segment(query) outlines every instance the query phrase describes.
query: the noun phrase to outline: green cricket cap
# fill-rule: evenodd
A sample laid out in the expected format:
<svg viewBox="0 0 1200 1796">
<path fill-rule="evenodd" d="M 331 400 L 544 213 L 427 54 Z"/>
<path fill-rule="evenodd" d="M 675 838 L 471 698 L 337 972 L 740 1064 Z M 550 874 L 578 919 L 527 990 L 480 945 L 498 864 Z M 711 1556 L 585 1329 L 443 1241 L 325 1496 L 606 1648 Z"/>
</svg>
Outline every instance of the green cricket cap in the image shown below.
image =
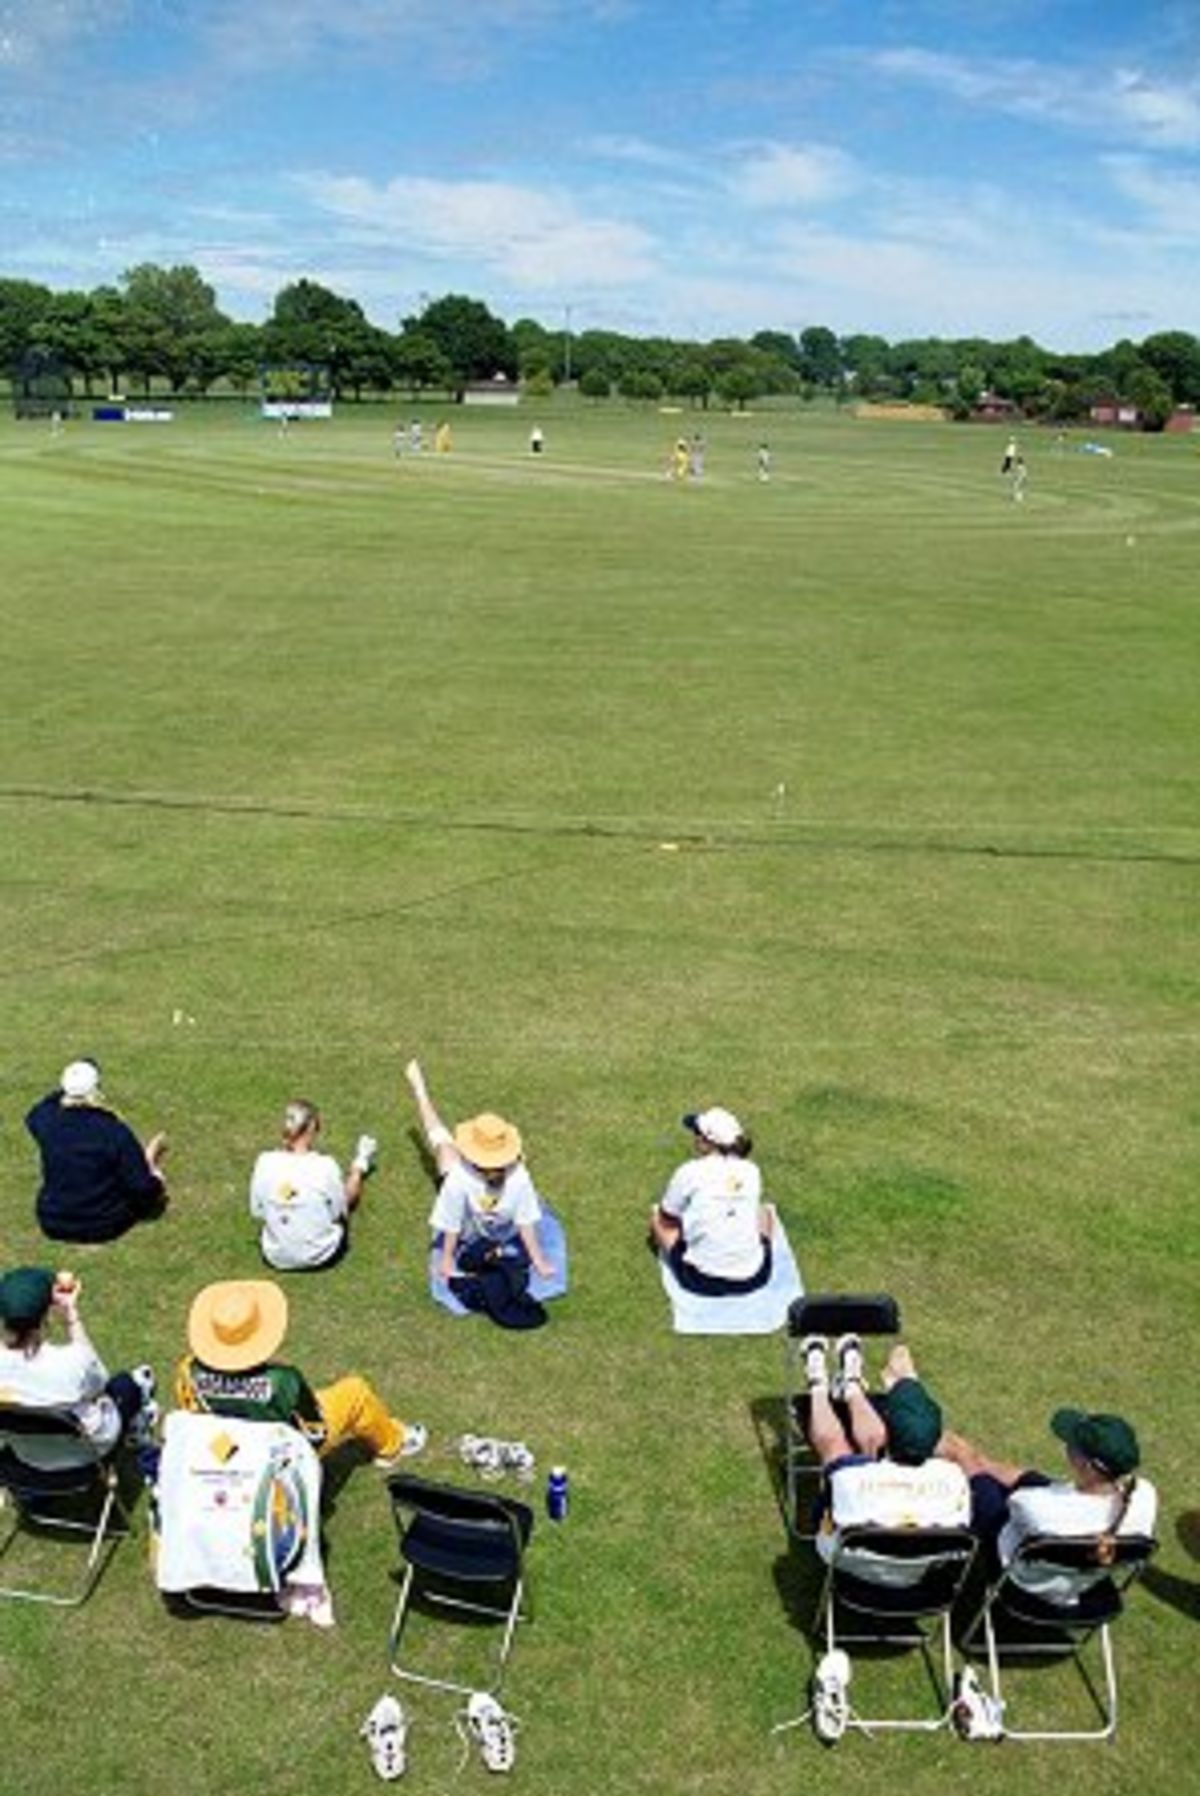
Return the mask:
<svg viewBox="0 0 1200 1796">
<path fill-rule="evenodd" d="M 54 1285 L 54 1274 L 46 1269 L 30 1267 L 21 1267 L 9 1271 L 0 1278 L 0 1315 L 7 1324 L 17 1328 L 29 1328 L 41 1322 L 50 1308 Z"/>
<path fill-rule="evenodd" d="M 1131 1425 L 1120 1416 L 1100 1413 L 1094 1414 L 1068 1408 L 1055 1411 L 1050 1420 L 1051 1431 L 1072 1450 L 1113 1478 L 1123 1477 L 1135 1470 L 1141 1461 L 1137 1437 Z"/>
</svg>

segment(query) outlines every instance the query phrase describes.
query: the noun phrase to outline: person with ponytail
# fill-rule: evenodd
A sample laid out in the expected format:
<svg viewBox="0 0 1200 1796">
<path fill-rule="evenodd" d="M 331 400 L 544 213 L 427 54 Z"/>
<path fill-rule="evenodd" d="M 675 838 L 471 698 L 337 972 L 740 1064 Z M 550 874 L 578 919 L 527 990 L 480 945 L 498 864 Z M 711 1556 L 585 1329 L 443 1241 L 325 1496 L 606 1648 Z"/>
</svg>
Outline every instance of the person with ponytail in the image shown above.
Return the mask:
<svg viewBox="0 0 1200 1796">
<path fill-rule="evenodd" d="M 987 1457 L 962 1437 L 947 1432 L 938 1447 L 939 1454 L 958 1463 L 969 1477 L 972 1495 L 972 1528 L 995 1548 L 1001 1567 L 1008 1567 L 1021 1544 L 1030 1537 L 1096 1537 L 1095 1567 L 1073 1579 L 1073 1595 L 1101 1577 L 1112 1562 L 1116 1538 L 1129 1535 L 1153 1536 L 1157 1514 L 1157 1493 L 1151 1481 L 1138 1475 L 1140 1448 L 1134 1428 L 1119 1415 L 1061 1407 L 1050 1416 L 1050 1430 L 1065 1445 L 1068 1478 L 1055 1480 L 1043 1473 Z M 1021 1580 L 1047 1596 L 1054 1594 L 1042 1586 L 1045 1568 L 1031 1566 Z"/>
</svg>

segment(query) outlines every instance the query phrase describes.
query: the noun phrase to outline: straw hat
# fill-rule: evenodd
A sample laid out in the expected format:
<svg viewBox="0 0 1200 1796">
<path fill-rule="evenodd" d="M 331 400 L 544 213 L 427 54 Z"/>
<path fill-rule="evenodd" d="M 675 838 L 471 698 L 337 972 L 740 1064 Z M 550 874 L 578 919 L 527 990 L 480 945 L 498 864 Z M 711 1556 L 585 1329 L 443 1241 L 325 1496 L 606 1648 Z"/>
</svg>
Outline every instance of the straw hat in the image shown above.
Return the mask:
<svg viewBox="0 0 1200 1796">
<path fill-rule="evenodd" d="M 238 1280 L 215 1283 L 201 1290 L 192 1303 L 188 1324 L 189 1347 L 199 1360 L 215 1370 L 237 1372 L 262 1364 L 278 1349 L 287 1331 L 288 1307 L 284 1291 L 271 1280 Z"/>
<path fill-rule="evenodd" d="M 516 1162 L 522 1155 L 522 1142 L 519 1130 L 500 1116 L 490 1113 L 482 1113 L 459 1124 L 454 1131 L 455 1146 L 467 1161 L 484 1170 L 500 1169 Z"/>
</svg>

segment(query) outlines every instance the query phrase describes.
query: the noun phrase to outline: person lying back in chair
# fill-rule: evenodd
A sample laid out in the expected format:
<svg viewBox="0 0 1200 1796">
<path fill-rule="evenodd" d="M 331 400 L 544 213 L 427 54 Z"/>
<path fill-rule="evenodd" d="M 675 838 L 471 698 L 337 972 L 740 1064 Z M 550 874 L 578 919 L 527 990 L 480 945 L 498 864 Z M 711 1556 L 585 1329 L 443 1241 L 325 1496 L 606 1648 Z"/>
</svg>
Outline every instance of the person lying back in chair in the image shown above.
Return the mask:
<svg viewBox="0 0 1200 1796">
<path fill-rule="evenodd" d="M 1157 1492 L 1149 1479 L 1135 1476 L 1141 1455 L 1134 1429 L 1121 1416 L 1061 1408 L 1050 1417 L 1051 1432 L 1064 1444 L 1070 1478 L 1056 1481 L 1042 1472 L 988 1457 L 963 1437 L 950 1433 L 945 1436 L 939 1450 L 961 1467 L 970 1480 L 973 1530 L 995 1551 L 1002 1567 L 1008 1567 L 1022 1542 L 1033 1537 L 1097 1537 L 1096 1566 L 1072 1573 L 1031 1565 L 1013 1573 L 1019 1583 L 1049 1597 L 1076 1596 L 1105 1574 L 1117 1535 L 1153 1536 L 1157 1513 Z"/>
<path fill-rule="evenodd" d="M 189 1354 L 178 1364 L 175 1399 L 180 1409 L 232 1416 L 246 1420 L 282 1422 L 299 1430 L 322 1455 L 351 1440 L 372 1454 L 376 1463 L 385 1469 L 422 1450 L 428 1437 L 424 1426 L 394 1417 L 364 1377 L 349 1374 L 315 1391 L 299 1369 L 274 1359 L 287 1333 L 288 1305 L 283 1289 L 270 1280 L 236 1280 L 211 1284 L 199 1292 L 191 1306 L 188 1325 Z"/>
<path fill-rule="evenodd" d="M 967 1526 L 971 1493 L 962 1469 L 938 1455 L 942 1431 L 942 1411 L 918 1377 L 909 1349 L 900 1342 L 893 1346 L 883 1372 L 883 1393 L 872 1399 L 865 1389 L 862 1345 L 858 1335 L 843 1335 L 836 1345 L 837 1378 L 831 1386 L 828 1366 L 829 1346 L 824 1336 L 810 1335 L 802 1344 L 809 1399 L 808 1438 L 824 1470 L 825 1486 L 816 1545 L 822 1558 L 831 1558 L 842 1529 L 869 1524 L 886 1528 Z M 843 1425 L 834 1400 L 843 1404 L 848 1421 Z"/>
</svg>

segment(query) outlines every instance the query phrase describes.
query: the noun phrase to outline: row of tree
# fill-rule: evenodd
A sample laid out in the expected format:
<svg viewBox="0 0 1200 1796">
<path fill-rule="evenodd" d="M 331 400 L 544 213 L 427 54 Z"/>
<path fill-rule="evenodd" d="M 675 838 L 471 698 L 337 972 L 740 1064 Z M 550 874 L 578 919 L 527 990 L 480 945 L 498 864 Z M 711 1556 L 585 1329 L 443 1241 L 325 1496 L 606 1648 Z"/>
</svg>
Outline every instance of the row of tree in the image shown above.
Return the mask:
<svg viewBox="0 0 1200 1796">
<path fill-rule="evenodd" d="M 1185 331 L 1167 331 L 1089 355 L 1057 355 L 1024 336 L 1013 341 L 925 338 L 893 343 L 874 335 L 839 336 L 826 326 L 810 326 L 795 336 L 772 330 L 702 343 L 597 330 L 555 331 L 528 317 L 508 326 L 477 299 L 451 294 L 434 300 L 392 332 L 371 323 L 358 303 L 305 278 L 282 288 L 264 325 L 235 322 L 220 310 L 215 292 L 194 267 L 144 264 L 127 271 L 118 285 L 58 293 L 36 282 L 0 278 L 0 367 L 15 371 L 37 359 L 63 367 L 84 394 L 152 386 L 182 396 L 260 390 L 265 382 L 320 382 L 336 397 L 424 391 L 459 392 L 467 383 L 503 376 L 543 395 L 571 381 L 588 397 L 654 401 L 668 396 L 705 406 L 714 398 L 736 406 L 768 394 L 884 399 L 942 404 L 967 417 L 987 392 L 1011 400 L 1026 414 L 1067 422 L 1103 398 L 1136 404 L 1147 424 L 1161 424 L 1176 406 L 1200 404 L 1200 341 Z"/>
</svg>

